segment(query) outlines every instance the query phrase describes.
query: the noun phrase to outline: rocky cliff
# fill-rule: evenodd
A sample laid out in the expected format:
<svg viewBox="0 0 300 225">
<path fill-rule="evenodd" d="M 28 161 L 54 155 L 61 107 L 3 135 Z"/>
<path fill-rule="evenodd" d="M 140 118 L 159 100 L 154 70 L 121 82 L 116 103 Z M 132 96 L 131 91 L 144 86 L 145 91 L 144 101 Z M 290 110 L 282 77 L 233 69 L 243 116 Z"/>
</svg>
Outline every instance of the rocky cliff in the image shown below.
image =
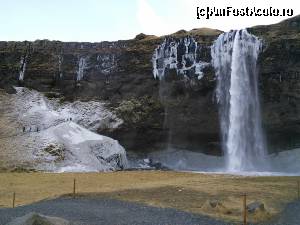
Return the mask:
<svg viewBox="0 0 300 225">
<path fill-rule="evenodd" d="M 263 51 L 260 55 L 258 60 L 260 71 L 259 75 L 260 83 L 260 87 L 263 122 L 270 150 L 276 151 L 284 149 L 292 149 L 300 146 L 300 15 L 295 17 L 274 25 L 266 26 L 257 26 L 248 30 L 263 39 Z"/>
<path fill-rule="evenodd" d="M 164 82 L 153 76 L 152 59 L 155 48 L 164 42 L 165 38 L 140 34 L 131 40 L 112 42 L 90 43 L 66 43 L 57 41 L 39 40 L 32 42 L 0 42 L 0 87 L 10 93 L 14 92 L 13 86 L 23 86 L 43 92 L 50 98 L 58 98 L 62 101 L 89 100 L 99 100 L 108 102 L 112 110 L 125 122 L 116 129 L 102 128 L 97 129 L 100 134 L 105 134 L 119 140 L 126 149 L 141 151 L 163 148 L 168 144 L 178 147 L 198 150 L 212 154 L 221 154 L 218 112 L 218 106 L 214 99 L 216 83 L 214 71 L 211 65 L 210 47 L 222 31 L 207 29 L 195 29 L 188 32 L 183 30 L 166 37 L 178 42 L 182 41 L 184 37 L 192 37 L 201 48 L 199 54 L 202 61 L 208 63 L 201 71 L 201 77 L 197 76 L 181 75 L 175 69 L 169 68 L 166 72 Z M 262 98 L 263 123 L 271 150 L 293 148 L 300 145 L 300 17 L 298 16 L 274 25 L 253 27 L 248 30 L 262 39 L 264 48 L 259 58 L 260 78 L 259 87 Z"/>
</svg>

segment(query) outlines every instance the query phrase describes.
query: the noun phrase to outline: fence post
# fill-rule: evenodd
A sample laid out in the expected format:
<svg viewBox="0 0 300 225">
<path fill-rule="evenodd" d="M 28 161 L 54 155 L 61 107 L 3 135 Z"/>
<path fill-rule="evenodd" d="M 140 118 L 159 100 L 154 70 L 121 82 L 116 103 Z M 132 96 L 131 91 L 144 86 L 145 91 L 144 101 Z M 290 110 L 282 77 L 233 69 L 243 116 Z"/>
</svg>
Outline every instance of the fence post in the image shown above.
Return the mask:
<svg viewBox="0 0 300 225">
<path fill-rule="evenodd" d="M 13 196 L 12 207 L 15 208 L 15 199 L 16 195 L 14 191 L 13 194 Z"/>
<path fill-rule="evenodd" d="M 300 181 L 297 181 L 298 186 L 297 190 L 298 188 L 298 201 L 300 198 Z"/>
<path fill-rule="evenodd" d="M 247 193 L 243 194 L 243 225 L 247 225 L 247 209 L 246 196 L 247 198 L 246 194 Z"/>
<path fill-rule="evenodd" d="M 74 179 L 73 182 L 73 198 L 75 198 L 76 190 L 76 179 Z"/>
</svg>

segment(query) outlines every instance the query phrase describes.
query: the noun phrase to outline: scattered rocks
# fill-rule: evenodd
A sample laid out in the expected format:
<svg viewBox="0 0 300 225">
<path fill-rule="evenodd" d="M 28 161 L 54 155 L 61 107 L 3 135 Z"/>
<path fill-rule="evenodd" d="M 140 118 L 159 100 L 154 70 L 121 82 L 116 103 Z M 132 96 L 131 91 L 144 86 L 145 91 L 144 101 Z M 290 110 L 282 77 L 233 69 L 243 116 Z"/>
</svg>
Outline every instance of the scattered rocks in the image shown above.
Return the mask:
<svg viewBox="0 0 300 225">
<path fill-rule="evenodd" d="M 45 149 L 44 147 L 44 151 L 50 154 L 51 156 L 56 157 L 55 161 L 57 162 L 58 161 L 63 161 L 65 158 L 65 148 L 61 145 L 53 145 L 52 144 L 48 145 Z"/>
<path fill-rule="evenodd" d="M 224 205 L 220 200 L 212 199 L 214 200 L 210 200 L 206 201 L 202 207 L 206 212 L 211 213 L 216 213 L 227 214 L 227 215 L 232 213 L 231 210 L 230 210 L 224 206 Z"/>
</svg>

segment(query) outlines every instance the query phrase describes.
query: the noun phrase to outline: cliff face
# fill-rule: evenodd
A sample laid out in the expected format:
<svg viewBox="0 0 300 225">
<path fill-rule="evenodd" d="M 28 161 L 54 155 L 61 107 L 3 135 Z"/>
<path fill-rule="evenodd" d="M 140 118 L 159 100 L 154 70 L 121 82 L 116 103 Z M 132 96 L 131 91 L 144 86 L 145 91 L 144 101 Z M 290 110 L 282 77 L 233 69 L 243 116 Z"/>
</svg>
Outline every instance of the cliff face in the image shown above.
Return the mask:
<svg viewBox="0 0 300 225">
<path fill-rule="evenodd" d="M 152 51 L 151 46 L 155 46 L 155 42 L 150 46 L 138 44 L 138 40 L 96 43 L 66 43 L 42 40 L 44 41 L 26 42 L 0 42 L 0 61 L 1 87 L 5 89 L 9 92 L 13 92 L 12 85 L 21 85 L 44 92 L 50 97 L 59 97 L 67 101 L 73 101 L 77 99 L 87 101 L 91 99 L 109 101 L 114 108 L 125 101 L 137 98 L 137 101 L 144 97 L 157 101 L 157 91 L 158 84 L 151 75 L 151 67 L 149 57 Z M 139 124 L 132 124 L 128 118 L 128 126 L 124 126 L 117 135 L 122 141 L 123 135 L 125 143 L 136 138 L 135 132 L 140 133 L 139 129 L 144 126 Z M 159 110 L 154 115 L 158 124 L 162 124 L 163 116 Z M 21 60 L 26 61 L 24 76 L 23 80 L 19 80 L 20 73 L 23 69 L 24 64 Z M 101 129 L 99 133 L 110 133 L 110 130 L 105 131 Z M 152 129 L 152 123 L 149 123 L 149 133 Z M 132 147 L 129 142 L 127 147 Z M 155 125 L 161 127 L 161 125 Z"/>
<path fill-rule="evenodd" d="M 167 71 L 165 79 L 161 82 L 153 77 L 151 60 L 155 49 L 158 45 L 162 44 L 165 37 L 157 37 L 140 34 L 134 39 L 125 41 L 93 43 L 67 43 L 43 40 L 32 42 L 0 42 L 0 87 L 5 89 L 9 93 L 14 92 L 13 85 L 21 85 L 44 92 L 50 97 L 61 98 L 62 101 L 73 101 L 77 99 L 87 101 L 92 99 L 107 101 L 118 115 L 125 121 L 117 130 L 99 128 L 98 132 L 115 138 L 127 149 L 142 151 L 166 147 L 167 143 L 183 148 L 196 149 L 213 154 L 220 154 L 218 108 L 214 98 L 214 93 L 216 82 L 213 68 L 209 65 L 204 68 L 201 79 L 177 75 L 175 69 Z M 300 43 L 300 20 L 299 16 L 275 25 L 254 27 L 248 30 L 264 40 L 264 50 L 260 55 L 259 63 L 260 71 L 260 90 L 262 97 L 263 122 L 270 145 L 272 149 L 278 148 L 285 149 L 300 145 Z M 201 47 L 200 55 L 202 60 L 209 63 L 211 59 L 210 47 L 221 31 L 206 29 L 200 29 L 187 32 L 183 30 L 169 36 L 177 41 L 187 36 L 192 36 Z"/>
<path fill-rule="evenodd" d="M 287 149 L 291 149 L 300 146 L 300 16 L 295 17 L 277 24 L 268 26 L 257 26 L 248 30 L 264 40 L 264 50 L 260 55 L 258 61 L 260 70 L 259 74 L 263 123 L 270 148 L 274 150 Z"/>
</svg>

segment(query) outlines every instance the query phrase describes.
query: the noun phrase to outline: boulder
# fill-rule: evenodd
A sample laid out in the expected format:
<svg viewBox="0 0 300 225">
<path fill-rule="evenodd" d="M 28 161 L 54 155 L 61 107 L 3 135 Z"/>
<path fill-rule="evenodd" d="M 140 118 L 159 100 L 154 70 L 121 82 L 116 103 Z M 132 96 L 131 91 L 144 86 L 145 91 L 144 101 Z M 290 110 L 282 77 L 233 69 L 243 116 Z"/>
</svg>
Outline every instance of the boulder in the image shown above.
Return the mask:
<svg viewBox="0 0 300 225">
<path fill-rule="evenodd" d="M 254 221 L 266 221 L 271 219 L 271 215 L 265 208 L 265 207 L 264 203 L 257 201 L 256 201 L 247 205 L 247 210 L 249 218 Z"/>
<path fill-rule="evenodd" d="M 50 217 L 42 215 L 35 213 L 30 213 L 28 214 L 23 216 L 15 219 L 6 225 L 9 225 L 50 225 L 71 225 L 73 224 L 63 219 L 55 217 Z"/>
<path fill-rule="evenodd" d="M 264 203 L 258 201 L 254 201 L 256 202 L 253 202 L 247 205 L 247 211 L 250 213 L 255 213 L 259 211 L 265 211 L 265 208 Z"/>
</svg>

